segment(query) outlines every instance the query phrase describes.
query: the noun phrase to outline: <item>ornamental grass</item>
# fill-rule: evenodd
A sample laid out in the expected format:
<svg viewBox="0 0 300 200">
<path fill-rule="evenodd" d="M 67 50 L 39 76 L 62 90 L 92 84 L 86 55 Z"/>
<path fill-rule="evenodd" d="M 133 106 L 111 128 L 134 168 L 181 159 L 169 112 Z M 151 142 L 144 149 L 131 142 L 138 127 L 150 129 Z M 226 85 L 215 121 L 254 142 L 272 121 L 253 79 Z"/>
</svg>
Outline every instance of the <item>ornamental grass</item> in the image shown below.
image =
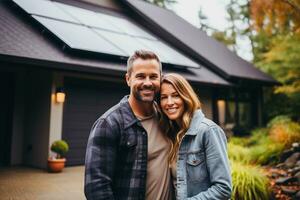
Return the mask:
<svg viewBox="0 0 300 200">
<path fill-rule="evenodd" d="M 267 177 L 263 174 L 261 169 L 259 167 L 248 165 L 243 164 L 239 162 L 231 162 L 232 174 L 233 189 L 232 194 L 232 200 L 257 200 L 255 199 L 264 200 L 269 200 L 270 198 L 270 193 L 269 188 L 268 181 Z"/>
</svg>

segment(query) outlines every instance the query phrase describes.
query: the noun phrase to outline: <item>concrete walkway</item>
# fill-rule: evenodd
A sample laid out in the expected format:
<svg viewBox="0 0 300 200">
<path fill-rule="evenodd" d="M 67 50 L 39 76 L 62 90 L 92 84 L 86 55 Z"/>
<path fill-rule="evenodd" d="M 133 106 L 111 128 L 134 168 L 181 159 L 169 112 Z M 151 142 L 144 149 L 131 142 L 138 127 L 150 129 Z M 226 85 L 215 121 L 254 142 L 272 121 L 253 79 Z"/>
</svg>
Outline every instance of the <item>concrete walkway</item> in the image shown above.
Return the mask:
<svg viewBox="0 0 300 200">
<path fill-rule="evenodd" d="M 78 167 L 68 167 L 64 169 L 62 173 L 49 173 L 44 170 L 29 168 L 19 167 L 15 168 L 6 168 L 0 169 L 0 199 L 3 200 L 81 200 L 85 199 L 83 191 L 84 173 L 84 169 L 83 165 Z"/>
</svg>

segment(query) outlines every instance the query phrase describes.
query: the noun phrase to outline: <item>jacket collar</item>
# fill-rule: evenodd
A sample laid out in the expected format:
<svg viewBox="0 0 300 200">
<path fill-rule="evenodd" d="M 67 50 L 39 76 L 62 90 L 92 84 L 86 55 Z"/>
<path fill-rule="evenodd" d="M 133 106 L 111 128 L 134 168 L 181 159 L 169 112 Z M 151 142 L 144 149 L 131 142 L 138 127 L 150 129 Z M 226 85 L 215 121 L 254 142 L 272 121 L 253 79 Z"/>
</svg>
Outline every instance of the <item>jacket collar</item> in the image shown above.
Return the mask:
<svg viewBox="0 0 300 200">
<path fill-rule="evenodd" d="M 190 126 L 186 133 L 186 135 L 196 135 L 198 131 L 199 124 L 202 122 L 205 117 L 205 116 L 202 111 L 203 110 L 199 109 L 195 111 L 191 121 Z"/>
<path fill-rule="evenodd" d="M 124 128 L 126 129 L 136 123 L 140 124 L 139 120 L 137 118 L 134 114 L 130 105 L 128 101 L 129 95 L 127 95 L 123 97 L 120 102 L 120 108 L 121 112 L 120 113 L 122 118 L 124 122 Z"/>
</svg>

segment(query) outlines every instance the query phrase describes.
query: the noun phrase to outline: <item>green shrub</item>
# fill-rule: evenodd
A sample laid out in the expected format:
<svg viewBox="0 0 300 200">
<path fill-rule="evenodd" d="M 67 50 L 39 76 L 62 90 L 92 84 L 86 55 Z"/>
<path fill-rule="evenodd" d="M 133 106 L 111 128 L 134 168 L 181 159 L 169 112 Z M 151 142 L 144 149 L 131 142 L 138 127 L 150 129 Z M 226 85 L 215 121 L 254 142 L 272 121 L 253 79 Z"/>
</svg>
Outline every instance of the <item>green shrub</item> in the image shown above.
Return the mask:
<svg viewBox="0 0 300 200">
<path fill-rule="evenodd" d="M 253 143 L 252 144 L 250 147 L 239 145 L 235 143 L 237 141 L 241 139 L 234 140 L 230 140 L 228 144 L 228 153 L 230 160 L 234 161 L 238 161 L 244 164 L 256 164 L 261 165 L 270 164 L 275 162 L 279 160 L 280 156 L 284 149 L 284 144 L 279 143 L 275 143 L 268 137 L 264 136 L 259 139 L 259 140 L 248 138 L 247 137 L 247 142 Z M 256 144 L 254 145 L 253 145 L 254 142 Z"/>
<path fill-rule="evenodd" d="M 268 181 L 267 177 L 263 174 L 260 168 L 254 166 L 246 165 L 242 164 L 238 162 L 231 162 L 232 172 L 233 191 L 232 192 L 232 200 L 257 200 L 255 199 L 264 200 L 268 200 L 270 196 L 270 192 L 268 188 Z"/>
<path fill-rule="evenodd" d="M 258 166 L 253 166 L 249 164 L 261 165 L 270 164 L 278 161 L 284 149 L 289 148 L 292 143 L 300 141 L 300 125 L 286 116 L 278 116 L 269 122 L 267 128 L 254 129 L 249 137 L 231 137 L 228 144 L 228 154 L 231 161 L 232 169 L 232 177 L 233 185 L 232 200 L 251 200 L 253 199 L 268 200 L 270 196 L 270 192 L 268 188 L 268 179 L 262 172 L 261 168 Z"/>
<path fill-rule="evenodd" d="M 69 149 L 69 147 L 66 141 L 62 140 L 56 140 L 58 141 L 54 141 L 51 146 L 51 151 L 52 151 L 57 154 L 57 157 L 55 158 L 63 158 L 68 151 Z"/>
<path fill-rule="evenodd" d="M 258 128 L 252 131 L 250 136 L 244 137 L 231 137 L 229 140 L 230 143 L 243 146 L 245 147 L 249 147 L 258 144 L 265 142 L 261 140 L 268 138 L 268 129 L 266 128 Z"/>
<path fill-rule="evenodd" d="M 247 146 L 251 146 L 255 145 L 264 144 L 267 139 L 268 141 L 268 133 L 269 129 L 267 128 L 256 128 L 258 129 L 254 129 L 251 133 L 251 135 L 247 141 Z"/>
<path fill-rule="evenodd" d="M 278 116 L 277 116 L 272 119 L 268 122 L 267 127 L 270 128 L 274 125 L 277 124 L 283 124 L 287 123 L 292 122 L 291 118 L 286 115 L 280 115 Z"/>
<path fill-rule="evenodd" d="M 231 144 L 242 146 L 244 146 L 244 147 L 248 145 L 248 137 L 238 137 L 234 136 L 230 138 L 229 138 L 228 142 Z"/>
<path fill-rule="evenodd" d="M 252 146 L 249 150 L 249 158 L 250 162 L 248 163 L 263 165 L 275 163 L 280 160 L 280 156 L 284 149 L 284 144 L 268 142 L 267 141 L 269 140 L 263 140 L 267 142 L 265 143 L 263 143 L 258 145 Z M 270 138 L 269 141 L 271 141 Z"/>
<path fill-rule="evenodd" d="M 250 163 L 250 158 L 249 154 L 250 154 L 249 148 L 244 147 L 240 145 L 236 144 L 232 142 L 229 142 L 228 145 L 228 155 L 230 160 L 233 161 L 237 161 L 241 162 L 245 164 Z"/>
</svg>

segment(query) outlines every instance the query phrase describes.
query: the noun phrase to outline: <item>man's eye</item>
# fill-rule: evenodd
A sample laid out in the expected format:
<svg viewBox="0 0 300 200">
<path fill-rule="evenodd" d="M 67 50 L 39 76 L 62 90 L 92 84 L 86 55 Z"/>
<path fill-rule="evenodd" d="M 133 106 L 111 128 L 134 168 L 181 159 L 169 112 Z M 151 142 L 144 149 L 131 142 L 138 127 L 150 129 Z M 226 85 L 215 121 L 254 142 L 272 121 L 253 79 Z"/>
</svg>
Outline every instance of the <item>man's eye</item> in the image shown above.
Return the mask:
<svg viewBox="0 0 300 200">
<path fill-rule="evenodd" d="M 154 76 L 150 76 L 151 81 L 152 80 L 154 80 L 158 79 L 158 76 L 157 75 L 152 75 Z"/>
<path fill-rule="evenodd" d="M 142 75 L 137 75 L 136 78 L 141 79 L 145 77 Z"/>
</svg>

